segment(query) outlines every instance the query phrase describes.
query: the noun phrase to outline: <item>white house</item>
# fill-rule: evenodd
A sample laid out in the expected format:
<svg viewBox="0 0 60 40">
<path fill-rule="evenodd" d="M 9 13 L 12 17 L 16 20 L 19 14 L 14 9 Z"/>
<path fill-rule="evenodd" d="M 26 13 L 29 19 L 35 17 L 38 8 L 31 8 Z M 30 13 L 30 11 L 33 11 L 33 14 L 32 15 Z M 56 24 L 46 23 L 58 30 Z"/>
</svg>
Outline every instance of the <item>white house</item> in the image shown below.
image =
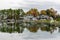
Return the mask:
<svg viewBox="0 0 60 40">
<path fill-rule="evenodd" d="M 47 20 L 51 18 L 47 15 L 39 15 L 39 19 L 47 19 Z"/>
<path fill-rule="evenodd" d="M 26 16 L 24 16 L 24 20 L 30 21 L 31 19 L 32 21 L 33 16 L 29 15 L 31 16 L 28 15 Z"/>
<path fill-rule="evenodd" d="M 31 19 L 33 20 L 39 20 L 35 17 L 33 18 Z"/>
<path fill-rule="evenodd" d="M 33 15 L 26 15 L 28 16 L 24 16 L 24 20 L 30 21 L 33 20 L 37 20 L 37 18 L 32 16 Z"/>
</svg>

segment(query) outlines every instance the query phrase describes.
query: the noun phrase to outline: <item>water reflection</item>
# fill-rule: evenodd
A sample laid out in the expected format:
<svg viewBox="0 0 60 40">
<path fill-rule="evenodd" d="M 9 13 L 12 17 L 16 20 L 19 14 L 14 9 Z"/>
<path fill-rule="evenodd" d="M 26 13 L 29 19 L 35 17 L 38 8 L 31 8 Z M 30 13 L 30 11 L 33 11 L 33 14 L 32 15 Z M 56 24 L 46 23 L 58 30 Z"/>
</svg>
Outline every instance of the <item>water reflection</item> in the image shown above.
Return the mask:
<svg viewBox="0 0 60 40">
<path fill-rule="evenodd" d="M 60 33 L 60 27 L 57 27 L 56 25 L 48 23 L 41 23 L 29 22 L 18 22 L 20 23 L 16 22 L 12 23 L 5 22 L 1 22 L 0 25 L 1 23 L 0 27 L 0 31 L 3 32 L 15 33 L 13 32 L 23 33 L 25 28 L 30 32 L 33 32 L 34 33 L 38 31 L 38 30 L 45 31 L 52 33 L 55 31 L 53 30 L 58 30 L 57 28 L 59 28 L 59 31 Z"/>
</svg>

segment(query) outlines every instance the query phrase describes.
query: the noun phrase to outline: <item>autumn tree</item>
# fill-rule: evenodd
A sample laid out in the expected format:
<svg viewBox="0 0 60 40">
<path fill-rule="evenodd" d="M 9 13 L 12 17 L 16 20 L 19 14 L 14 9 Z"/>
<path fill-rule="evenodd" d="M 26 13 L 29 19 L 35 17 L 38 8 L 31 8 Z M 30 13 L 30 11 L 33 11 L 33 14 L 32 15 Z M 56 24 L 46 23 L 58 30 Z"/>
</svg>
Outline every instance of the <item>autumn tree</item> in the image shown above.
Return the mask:
<svg viewBox="0 0 60 40">
<path fill-rule="evenodd" d="M 54 19 L 56 16 L 57 11 L 56 11 L 52 8 L 46 10 L 47 15 L 52 16 Z"/>
<path fill-rule="evenodd" d="M 33 8 L 34 9 L 30 9 L 27 13 L 28 14 L 30 14 L 34 16 L 35 17 L 39 15 L 39 13 L 37 9 Z"/>
<path fill-rule="evenodd" d="M 46 10 L 41 10 L 40 14 L 46 15 L 46 13 L 47 15 Z"/>
</svg>

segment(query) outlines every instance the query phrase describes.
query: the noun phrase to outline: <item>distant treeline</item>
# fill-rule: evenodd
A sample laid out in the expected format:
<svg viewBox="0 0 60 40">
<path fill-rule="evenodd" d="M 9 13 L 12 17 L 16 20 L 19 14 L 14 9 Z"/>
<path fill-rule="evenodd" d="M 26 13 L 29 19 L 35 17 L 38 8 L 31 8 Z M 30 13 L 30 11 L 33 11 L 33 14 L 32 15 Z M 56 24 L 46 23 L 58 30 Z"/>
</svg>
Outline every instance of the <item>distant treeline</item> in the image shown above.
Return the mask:
<svg viewBox="0 0 60 40">
<path fill-rule="evenodd" d="M 4 18 L 5 17 L 10 18 L 8 19 L 16 18 L 14 19 L 19 19 L 19 17 L 28 16 L 26 15 L 31 15 L 35 17 L 39 16 L 40 15 L 47 15 L 54 18 L 54 19 L 59 20 L 60 20 L 60 15 L 56 13 L 58 12 L 52 8 L 44 10 L 44 9 L 39 11 L 38 9 L 34 8 L 32 8 L 26 12 L 25 13 L 23 9 L 14 9 L 14 10 L 10 8 L 11 9 L 6 9 L 0 10 L 0 17 Z"/>
</svg>

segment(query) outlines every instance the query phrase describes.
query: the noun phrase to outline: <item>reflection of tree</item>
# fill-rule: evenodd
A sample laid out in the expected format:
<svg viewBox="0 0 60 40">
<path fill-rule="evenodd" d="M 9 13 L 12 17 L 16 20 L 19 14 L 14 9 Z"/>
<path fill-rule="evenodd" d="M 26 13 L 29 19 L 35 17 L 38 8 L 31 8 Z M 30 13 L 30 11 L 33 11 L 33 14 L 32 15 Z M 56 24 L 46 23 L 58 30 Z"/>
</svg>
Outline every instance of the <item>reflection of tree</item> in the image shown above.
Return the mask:
<svg viewBox="0 0 60 40">
<path fill-rule="evenodd" d="M 52 33 L 53 33 L 56 28 L 55 26 L 49 26 L 51 27 L 48 26 L 46 27 L 41 27 L 39 28 L 43 31 L 46 31 Z"/>
<path fill-rule="evenodd" d="M 17 33 L 22 33 L 24 31 L 24 27 L 22 25 L 21 27 L 19 23 L 16 23 L 14 27 L 15 27 L 15 31 L 19 32 Z"/>
<path fill-rule="evenodd" d="M 16 24 L 15 25 L 15 29 L 19 34 L 20 32 L 20 28 L 18 23 Z"/>
<path fill-rule="evenodd" d="M 27 29 L 31 32 L 37 32 L 39 28 L 40 27 L 33 26 L 35 27 L 27 27 Z"/>
<path fill-rule="evenodd" d="M 10 26 L 8 27 L 7 28 L 7 32 L 12 33 L 13 31 L 12 27 Z"/>
<path fill-rule="evenodd" d="M 53 31 L 57 29 L 56 28 L 55 25 L 53 25 L 45 23 L 37 23 L 39 24 L 33 23 L 35 24 L 31 23 L 33 24 L 29 23 L 30 25 L 25 27 L 27 28 L 30 32 L 37 32 L 40 27 L 41 32 L 42 31 L 46 31 L 51 33 L 55 32 Z M 23 33 L 25 26 L 24 25 L 23 23 L 17 23 L 17 22 L 13 24 L 9 24 L 8 26 L 8 24 L 5 26 L 4 22 L 3 25 L 0 29 L 1 32 L 7 32 L 11 33 L 14 32 Z M 28 24 L 28 23 L 27 22 L 27 24 Z"/>
<path fill-rule="evenodd" d="M 9 32 L 10 33 L 15 32 L 22 33 L 24 31 L 24 27 L 22 25 L 21 27 L 19 23 L 10 24 L 12 23 L 6 25 L 8 26 L 4 27 L 6 26 L 2 26 L 0 29 L 0 31 L 5 32 Z"/>
<path fill-rule="evenodd" d="M 59 33 L 60 31 L 60 26 L 59 28 Z"/>
<path fill-rule="evenodd" d="M 6 27 L 2 27 L 0 30 L 2 32 L 6 32 Z"/>
</svg>

